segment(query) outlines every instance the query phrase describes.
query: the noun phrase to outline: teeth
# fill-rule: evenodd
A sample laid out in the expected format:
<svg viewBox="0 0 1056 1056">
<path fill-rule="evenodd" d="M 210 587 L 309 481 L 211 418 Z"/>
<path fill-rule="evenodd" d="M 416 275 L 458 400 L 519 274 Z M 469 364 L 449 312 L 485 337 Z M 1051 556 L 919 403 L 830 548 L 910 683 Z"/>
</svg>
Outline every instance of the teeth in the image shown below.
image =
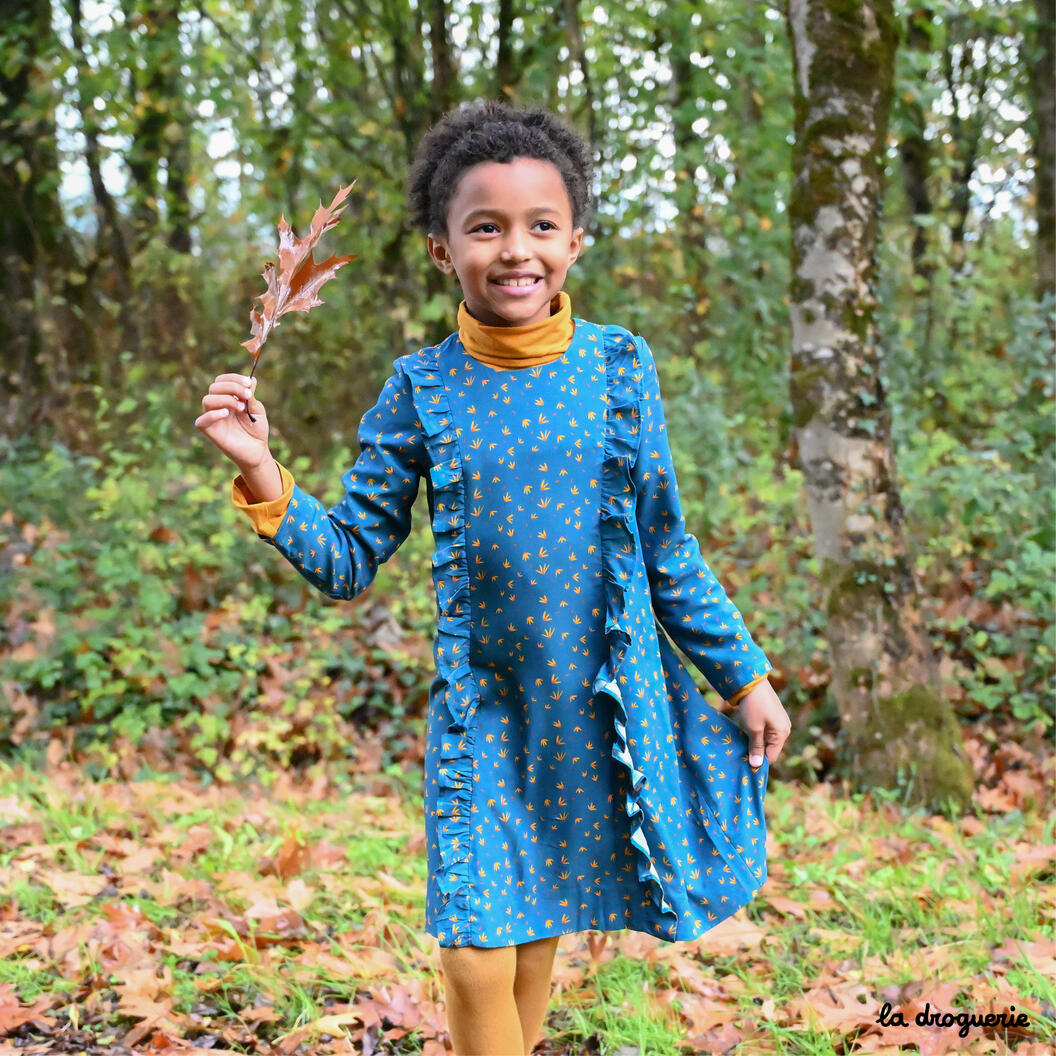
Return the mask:
<svg viewBox="0 0 1056 1056">
<path fill-rule="evenodd" d="M 529 278 L 524 279 L 508 280 L 498 280 L 498 284 L 508 286 L 527 286 L 534 285 L 537 279 Z"/>
</svg>

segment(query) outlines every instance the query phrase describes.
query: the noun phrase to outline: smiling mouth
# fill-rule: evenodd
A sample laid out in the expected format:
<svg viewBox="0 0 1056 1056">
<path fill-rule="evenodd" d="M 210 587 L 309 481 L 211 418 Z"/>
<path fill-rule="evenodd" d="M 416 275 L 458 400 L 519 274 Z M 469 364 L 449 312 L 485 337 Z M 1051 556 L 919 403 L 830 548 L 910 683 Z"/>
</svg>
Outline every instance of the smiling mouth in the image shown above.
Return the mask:
<svg viewBox="0 0 1056 1056">
<path fill-rule="evenodd" d="M 529 288 L 536 285 L 542 281 L 539 277 L 532 279 L 504 280 L 492 280 L 493 284 L 507 288 Z"/>
</svg>

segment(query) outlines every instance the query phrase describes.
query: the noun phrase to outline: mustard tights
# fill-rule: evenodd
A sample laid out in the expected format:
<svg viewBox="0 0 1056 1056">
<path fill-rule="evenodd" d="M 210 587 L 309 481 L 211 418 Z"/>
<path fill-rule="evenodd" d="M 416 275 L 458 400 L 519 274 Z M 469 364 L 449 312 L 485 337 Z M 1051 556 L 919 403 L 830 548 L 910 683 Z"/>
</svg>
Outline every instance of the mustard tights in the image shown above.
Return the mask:
<svg viewBox="0 0 1056 1056">
<path fill-rule="evenodd" d="M 510 947 L 488 948 L 468 946 L 439 948 L 443 971 L 448 1025 L 456 1056 L 530 1056 L 544 1020 L 550 995 L 551 973 L 559 937 L 550 937 Z"/>
</svg>

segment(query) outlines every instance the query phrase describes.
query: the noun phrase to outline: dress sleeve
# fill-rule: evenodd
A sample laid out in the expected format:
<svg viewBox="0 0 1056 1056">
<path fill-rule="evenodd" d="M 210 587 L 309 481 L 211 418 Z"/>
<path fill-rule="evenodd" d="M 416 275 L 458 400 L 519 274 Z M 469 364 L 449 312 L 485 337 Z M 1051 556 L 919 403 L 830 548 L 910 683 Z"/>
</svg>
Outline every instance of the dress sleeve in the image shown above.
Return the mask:
<svg viewBox="0 0 1056 1056">
<path fill-rule="evenodd" d="M 280 465 L 284 495 L 269 502 L 249 503 L 241 474 L 232 483 L 232 502 L 249 516 L 259 537 L 277 549 L 318 591 L 334 599 L 348 600 L 364 592 L 375 577 L 378 567 L 392 556 L 410 533 L 412 508 L 418 494 L 421 476 L 428 471 L 427 455 L 413 401 L 411 381 L 395 361 L 395 372 L 386 382 L 374 407 L 366 412 L 359 423 L 358 438 L 361 451 L 354 465 L 342 477 L 345 497 L 330 509 L 298 486 L 289 471 Z"/>
<path fill-rule="evenodd" d="M 749 633 L 740 614 L 703 557 L 696 537 L 687 530 L 670 449 L 655 360 L 643 337 L 634 338 L 642 368 L 641 436 L 633 473 L 636 495 L 636 518 L 649 580 L 653 609 L 659 623 L 725 701 L 738 699 L 772 670 L 771 663 Z"/>
<path fill-rule="evenodd" d="M 264 501 L 252 501 L 248 485 L 242 473 L 235 477 L 231 486 L 231 499 L 234 506 L 245 512 L 252 522 L 254 529 L 260 537 L 268 540 L 272 539 L 285 518 L 292 494 L 294 478 L 288 469 L 276 460 L 283 489 L 282 495 L 276 499 Z"/>
</svg>

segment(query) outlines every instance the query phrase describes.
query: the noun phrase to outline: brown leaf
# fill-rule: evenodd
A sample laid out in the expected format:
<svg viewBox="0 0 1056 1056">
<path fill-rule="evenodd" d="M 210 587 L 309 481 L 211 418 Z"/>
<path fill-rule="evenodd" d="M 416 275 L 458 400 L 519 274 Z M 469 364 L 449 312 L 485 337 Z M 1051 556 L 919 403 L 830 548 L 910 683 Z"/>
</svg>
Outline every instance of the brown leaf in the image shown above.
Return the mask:
<svg viewBox="0 0 1056 1056">
<path fill-rule="evenodd" d="M 587 939 L 590 952 L 590 971 L 592 972 L 597 970 L 604 950 L 607 943 L 608 936 L 607 932 L 592 932 L 588 933 Z"/>
<path fill-rule="evenodd" d="M 761 896 L 761 900 L 766 902 L 779 914 L 791 916 L 800 921 L 806 918 L 806 908 L 802 903 L 796 900 L 782 896 L 768 894 L 764 892 Z"/>
<path fill-rule="evenodd" d="M 27 1023 L 33 1023 L 42 1031 L 50 1031 L 51 1025 L 41 1014 L 62 1001 L 62 994 L 45 994 L 30 1005 L 23 1005 L 19 1000 L 14 986 L 4 982 L 0 987 L 0 1033 L 6 1034 Z"/>
<path fill-rule="evenodd" d="M 267 286 L 266 291 L 257 297 L 262 302 L 251 310 L 251 339 L 242 343 L 249 351 L 255 363 L 259 358 L 261 348 L 272 330 L 279 325 L 280 316 L 290 311 L 306 312 L 323 303 L 319 296 L 319 289 L 347 262 L 357 255 L 333 256 L 321 262 L 315 262 L 312 252 L 321 235 L 337 224 L 347 196 L 356 181 L 338 191 L 328 207 L 319 206 L 313 216 L 309 233 L 302 240 L 296 236 L 283 215 L 279 221 L 278 271 L 272 261 L 266 263 L 262 274 Z"/>
<path fill-rule="evenodd" d="M 142 1021 L 129 1030 L 123 1039 L 125 1045 L 130 1047 L 157 1029 L 167 1026 L 171 1029 L 185 1024 L 187 1017 L 172 1011 L 173 1000 L 171 996 L 172 982 L 171 968 L 164 967 L 160 979 L 153 965 L 144 968 L 122 971 L 122 982 L 114 984 L 113 988 L 118 995 L 118 1010 L 124 1016 Z"/>
<path fill-rule="evenodd" d="M 257 867 L 262 876 L 274 875 L 284 879 L 290 879 L 311 866 L 312 852 L 308 844 L 297 835 L 287 836 L 278 854 L 261 858 Z"/>
<path fill-rule="evenodd" d="M 84 905 L 90 902 L 100 894 L 108 884 L 105 876 L 66 872 L 60 869 L 41 869 L 37 876 L 38 882 L 51 890 L 60 901 L 67 907 Z"/>
<path fill-rule="evenodd" d="M 867 987 L 853 979 L 842 982 L 826 982 L 813 988 L 803 995 L 803 1006 L 809 1023 L 817 1029 L 845 1033 L 874 1024 L 881 1006 Z"/>
<path fill-rule="evenodd" d="M 709 930 L 707 948 L 713 955 L 735 955 L 739 950 L 754 948 L 760 945 L 764 937 L 765 932 L 750 920 L 742 909 Z"/>
</svg>

